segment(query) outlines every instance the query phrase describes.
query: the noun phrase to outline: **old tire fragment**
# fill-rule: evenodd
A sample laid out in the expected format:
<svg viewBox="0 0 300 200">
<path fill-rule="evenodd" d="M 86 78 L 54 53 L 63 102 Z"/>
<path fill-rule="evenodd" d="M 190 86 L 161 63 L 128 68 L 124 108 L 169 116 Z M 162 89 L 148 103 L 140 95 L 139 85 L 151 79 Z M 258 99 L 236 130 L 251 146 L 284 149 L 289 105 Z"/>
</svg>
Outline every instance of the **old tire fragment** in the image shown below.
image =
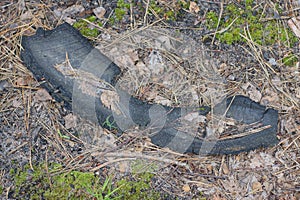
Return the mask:
<svg viewBox="0 0 300 200">
<path fill-rule="evenodd" d="M 76 80 L 76 76 L 68 76 L 58 69 L 57 65 L 68 61 L 71 67 L 79 73 L 78 77 L 85 73 L 91 74 L 97 78 L 104 80 L 111 86 L 115 86 L 121 71 L 119 67 L 93 47 L 91 43 L 69 24 L 65 23 L 52 30 L 44 30 L 39 28 L 34 36 L 23 36 L 21 57 L 24 63 L 45 89 L 58 101 L 63 102 L 68 109 L 76 109 L 81 116 L 94 121 L 98 121 L 98 123 L 108 129 L 107 119 L 113 122 L 116 119 L 125 123 L 113 126 L 118 132 L 135 125 L 142 127 L 150 126 L 153 117 L 149 113 L 155 116 L 155 113 L 160 113 L 159 109 L 164 109 L 165 121 L 159 129 L 154 129 L 150 136 L 152 142 L 161 147 L 168 147 L 173 150 L 182 153 L 190 153 L 211 155 L 222 154 L 234 154 L 255 149 L 262 147 L 268 147 L 277 144 L 278 140 L 276 136 L 277 130 L 278 112 L 271 108 L 267 108 L 243 96 L 230 97 L 222 102 L 226 105 L 226 116 L 247 124 L 253 123 L 258 121 L 268 128 L 255 133 L 236 138 L 213 141 L 202 140 L 177 130 L 175 126 L 169 124 L 181 116 L 185 108 L 176 108 L 157 105 L 158 111 L 153 108 L 154 104 L 147 103 L 129 95 L 125 92 L 118 89 L 120 98 L 129 98 L 125 101 L 130 105 L 119 105 L 120 114 L 104 105 L 100 98 L 95 97 L 95 94 L 84 91 L 80 81 Z M 200 115 L 206 115 L 210 110 L 209 106 L 200 108 L 195 108 Z M 82 73 L 82 66 L 86 66 L 86 71 Z M 76 104 L 73 102 L 76 95 Z M 79 105 L 80 109 L 75 107 Z M 102 90 L 99 95 L 103 94 Z"/>
</svg>

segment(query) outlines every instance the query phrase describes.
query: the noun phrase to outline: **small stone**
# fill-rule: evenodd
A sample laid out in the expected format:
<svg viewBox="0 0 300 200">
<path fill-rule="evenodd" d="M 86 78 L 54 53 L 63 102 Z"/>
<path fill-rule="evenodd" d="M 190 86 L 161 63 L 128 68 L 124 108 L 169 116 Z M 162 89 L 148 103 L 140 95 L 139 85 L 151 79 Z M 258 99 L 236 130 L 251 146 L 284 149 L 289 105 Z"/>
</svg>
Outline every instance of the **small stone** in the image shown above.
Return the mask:
<svg viewBox="0 0 300 200">
<path fill-rule="evenodd" d="M 107 41 L 111 40 L 111 35 L 106 33 L 102 33 L 101 36 L 102 39 L 106 41 Z"/>
<path fill-rule="evenodd" d="M 270 65 L 275 66 L 277 65 L 277 63 L 275 59 L 274 58 L 270 58 L 268 62 Z"/>
<path fill-rule="evenodd" d="M 228 80 L 233 81 L 235 80 L 235 76 L 233 75 L 229 75 L 227 78 Z"/>
<path fill-rule="evenodd" d="M 5 80 L 1 80 L 3 81 L 0 81 L 0 91 L 4 91 L 5 89 L 9 87 L 9 83 Z"/>
<path fill-rule="evenodd" d="M 53 12 L 56 17 L 61 17 L 62 15 L 62 11 L 59 9 L 55 9 Z"/>
</svg>

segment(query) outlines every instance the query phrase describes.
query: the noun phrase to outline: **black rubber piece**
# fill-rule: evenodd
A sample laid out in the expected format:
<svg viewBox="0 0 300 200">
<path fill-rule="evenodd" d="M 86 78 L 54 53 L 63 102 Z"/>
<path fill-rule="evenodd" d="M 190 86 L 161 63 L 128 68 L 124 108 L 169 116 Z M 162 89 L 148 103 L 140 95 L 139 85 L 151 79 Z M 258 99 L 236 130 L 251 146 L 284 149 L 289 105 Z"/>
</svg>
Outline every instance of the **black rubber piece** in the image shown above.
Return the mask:
<svg viewBox="0 0 300 200">
<path fill-rule="evenodd" d="M 190 153 L 211 155 L 222 154 L 234 154 L 259 148 L 272 146 L 277 144 L 278 140 L 276 136 L 278 119 L 278 112 L 271 108 L 267 108 L 243 96 L 237 96 L 228 98 L 222 103 L 213 108 L 216 112 L 223 113 L 226 111 L 226 116 L 247 124 L 258 122 L 270 127 L 259 132 L 233 139 L 210 141 L 198 139 L 189 134 L 177 130 L 177 125 L 176 121 L 185 113 L 192 111 L 196 111 L 201 115 L 205 115 L 211 111 L 207 105 L 200 108 L 181 108 L 158 105 L 142 101 L 117 88 L 118 93 L 120 97 L 120 102 L 126 102 L 119 105 L 123 114 L 117 114 L 110 109 L 103 105 L 100 99 L 83 91 L 79 84 L 72 78 L 65 76 L 53 66 L 66 62 L 66 57 L 74 69 L 82 69 L 95 75 L 115 87 L 118 79 L 121 74 L 120 68 L 100 52 L 84 37 L 75 29 L 67 23 L 65 23 L 52 30 L 44 30 L 39 28 L 34 36 L 23 36 L 22 43 L 21 59 L 35 77 L 48 92 L 54 97 L 56 101 L 63 102 L 67 108 L 92 121 L 96 121 L 105 128 L 112 128 L 107 121 L 108 120 L 119 133 L 136 125 L 148 132 L 152 142 L 161 147 L 168 147 L 173 150 L 182 153 Z M 116 124 L 113 123 L 115 120 L 122 123 Z M 165 121 L 161 122 L 162 117 Z"/>
</svg>

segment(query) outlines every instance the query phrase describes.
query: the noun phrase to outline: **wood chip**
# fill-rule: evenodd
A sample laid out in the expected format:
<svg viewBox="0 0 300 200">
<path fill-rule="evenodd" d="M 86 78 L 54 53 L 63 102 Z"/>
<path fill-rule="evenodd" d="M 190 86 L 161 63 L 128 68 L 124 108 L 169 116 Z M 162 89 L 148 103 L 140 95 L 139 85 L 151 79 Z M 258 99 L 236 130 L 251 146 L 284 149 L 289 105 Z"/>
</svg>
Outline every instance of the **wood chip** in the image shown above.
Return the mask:
<svg viewBox="0 0 300 200">
<path fill-rule="evenodd" d="M 35 99 L 38 101 L 42 101 L 40 102 L 45 101 L 52 100 L 52 98 L 50 94 L 44 89 L 40 89 L 36 92 L 35 97 Z"/>
<path fill-rule="evenodd" d="M 189 185 L 187 184 L 185 184 L 182 189 L 183 189 L 184 192 L 189 192 L 191 189 Z"/>
</svg>

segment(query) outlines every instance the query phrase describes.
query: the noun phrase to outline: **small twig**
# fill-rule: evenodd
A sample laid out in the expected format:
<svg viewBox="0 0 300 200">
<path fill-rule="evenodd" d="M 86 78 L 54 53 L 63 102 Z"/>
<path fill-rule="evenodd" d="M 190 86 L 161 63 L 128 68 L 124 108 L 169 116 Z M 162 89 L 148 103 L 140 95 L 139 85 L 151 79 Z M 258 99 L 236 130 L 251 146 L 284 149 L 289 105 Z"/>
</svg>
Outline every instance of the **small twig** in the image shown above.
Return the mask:
<svg viewBox="0 0 300 200">
<path fill-rule="evenodd" d="M 134 23 L 133 25 L 134 20 L 133 15 L 133 4 L 131 0 L 130 3 L 130 26 L 132 30 L 134 27 Z"/>
<path fill-rule="evenodd" d="M 291 147 L 290 146 L 294 143 L 300 138 L 300 133 L 293 141 L 289 143 L 289 144 L 282 152 L 283 155 L 287 149 Z"/>
<path fill-rule="evenodd" d="M 144 17 L 144 21 L 143 22 L 145 26 L 147 23 L 147 17 L 149 9 L 150 0 L 147 0 L 146 5 L 146 7 Z"/>
<path fill-rule="evenodd" d="M 202 2 L 212 4 L 225 4 L 223 2 L 213 1 L 202 0 L 198 0 L 198 2 Z"/>
<path fill-rule="evenodd" d="M 108 165 L 118 162 L 120 162 L 128 160 L 136 160 L 136 158 L 121 158 L 117 159 L 110 161 L 104 163 L 96 167 L 91 170 L 93 172 L 98 170 Z"/>
<path fill-rule="evenodd" d="M 77 166 L 79 166 L 81 162 L 85 160 L 90 154 L 88 152 L 84 154 L 86 155 L 84 156 L 81 154 L 75 157 L 76 158 L 70 158 L 72 159 L 68 162 L 67 163 L 65 167 L 68 168 L 70 169 L 68 170 L 73 170 L 80 167 Z"/>
<path fill-rule="evenodd" d="M 217 29 L 218 30 L 221 19 L 223 12 L 223 2 L 219 5 L 221 6 L 219 15 L 217 24 L 216 31 L 214 33 L 213 38 L 211 42 L 211 46 L 213 44 L 217 33 Z M 234 19 L 233 23 L 235 21 Z"/>
<path fill-rule="evenodd" d="M 228 177 L 224 176 L 219 176 L 207 174 L 200 174 L 196 173 L 198 174 L 194 173 L 189 174 L 192 176 L 196 176 L 208 178 L 222 179 L 226 179 Z"/>
<path fill-rule="evenodd" d="M 149 28 L 149 27 L 153 26 L 159 22 L 163 20 L 164 19 L 159 19 L 161 20 L 158 20 L 154 22 L 153 23 L 143 27 L 136 29 L 133 30 L 126 33 L 122 36 L 118 38 L 109 44 L 103 47 L 106 48 L 113 45 L 114 44 L 122 41 L 134 34 L 138 33 Z"/>
<path fill-rule="evenodd" d="M 67 151 L 65 146 L 63 144 L 61 139 L 59 137 L 58 139 L 58 134 L 53 134 L 55 138 L 55 140 L 51 139 L 48 136 L 41 134 L 40 133 L 41 137 L 42 137 L 55 147 L 63 153 L 66 158 L 73 158 L 73 156 Z M 44 128 L 50 132 L 57 132 L 57 131 L 59 128 L 56 124 L 55 127 L 51 129 L 50 127 L 43 122 L 42 121 L 38 121 Z M 51 117 L 53 124 L 55 124 L 55 120 Z"/>
<path fill-rule="evenodd" d="M 211 187 L 214 185 L 211 183 L 207 183 L 200 181 L 198 181 L 186 180 L 187 184 L 188 183 L 199 185 L 203 185 L 207 187 Z"/>
<path fill-rule="evenodd" d="M 289 167 L 287 167 L 282 170 L 276 172 L 275 175 L 277 175 L 289 170 L 294 169 L 292 168 L 296 168 L 300 166 L 299 164 L 296 164 L 296 165 Z"/>
<path fill-rule="evenodd" d="M 114 12 L 114 10 L 112 10 L 107 18 L 103 24 L 102 28 L 103 27 L 105 27 L 105 26 Z M 87 19 L 86 21 L 88 21 Z"/>
<path fill-rule="evenodd" d="M 15 3 L 9 3 L 0 7 L 2 8 L 0 9 L 4 9 L 14 4 Z"/>
<path fill-rule="evenodd" d="M 24 146 L 28 144 L 28 142 L 24 142 L 24 143 L 18 146 L 14 149 L 13 149 L 10 151 L 9 151 L 7 155 L 9 156 L 10 155 L 14 153 Z"/>
<path fill-rule="evenodd" d="M 107 153 L 103 156 L 108 157 L 122 157 L 122 159 L 118 159 L 114 161 L 110 161 L 94 168 L 90 171 L 96 171 L 100 169 L 105 166 L 115 162 L 119 162 L 124 160 L 134 160 L 138 158 L 144 159 L 157 161 L 166 163 L 171 164 L 175 164 L 179 166 L 184 167 L 190 171 L 191 173 L 191 170 L 187 164 L 169 159 L 161 157 L 156 157 L 143 154 L 134 152 L 127 152 L 123 153 L 119 152 L 114 152 L 110 153 Z M 101 155 L 100 151 L 99 154 Z"/>
<path fill-rule="evenodd" d="M 299 107 L 299 103 L 290 95 L 281 88 L 275 85 L 270 81 L 269 77 L 269 73 L 266 67 L 267 66 L 273 73 L 277 74 L 275 70 L 267 63 L 263 60 L 263 58 L 261 50 L 258 51 L 256 47 L 256 46 L 260 46 L 252 40 L 251 35 L 249 31 L 248 26 L 246 31 L 246 29 L 244 29 L 245 35 L 241 34 L 239 35 L 242 37 L 245 39 L 246 39 L 248 45 L 254 52 L 254 56 L 251 52 L 250 54 L 256 58 L 256 59 L 260 64 L 263 70 L 264 71 L 268 82 L 271 86 L 273 88 L 281 93 L 289 99 L 295 106 Z M 249 52 L 248 50 L 244 48 L 246 50 Z"/>
<path fill-rule="evenodd" d="M 214 35 L 218 33 L 222 34 L 223 33 L 227 31 L 234 23 L 239 17 L 236 17 L 229 25 L 221 30 L 217 31 L 213 33 L 207 34 L 209 36 L 210 35 Z"/>
<path fill-rule="evenodd" d="M 221 176 L 222 171 L 225 160 L 225 155 L 223 155 L 222 158 L 221 163 L 219 169 L 219 176 Z"/>
<path fill-rule="evenodd" d="M 281 16 L 277 18 L 273 17 L 265 18 L 263 18 L 259 21 L 263 22 L 266 22 L 276 20 L 286 20 L 292 18 L 291 16 Z"/>
<path fill-rule="evenodd" d="M 267 125 L 259 128 L 257 128 L 253 130 L 248 131 L 238 134 L 230 136 L 225 137 L 220 139 L 220 140 L 233 139 L 243 137 L 247 135 L 253 134 L 264 130 L 272 127 L 271 125 Z"/>
<path fill-rule="evenodd" d="M 254 55 L 256 59 L 260 64 L 263 70 L 264 71 L 268 81 L 270 76 L 268 71 L 265 66 L 269 67 L 269 70 L 270 68 L 272 72 L 276 73 L 273 68 L 266 63 L 264 61 L 261 55 L 262 55 L 261 51 L 259 52 L 256 47 L 258 44 L 253 41 L 248 26 L 246 26 L 246 28 L 244 30 L 245 35 L 241 34 L 239 35 L 245 39 L 246 39 L 247 43 L 252 50 L 254 50 Z"/>
</svg>

